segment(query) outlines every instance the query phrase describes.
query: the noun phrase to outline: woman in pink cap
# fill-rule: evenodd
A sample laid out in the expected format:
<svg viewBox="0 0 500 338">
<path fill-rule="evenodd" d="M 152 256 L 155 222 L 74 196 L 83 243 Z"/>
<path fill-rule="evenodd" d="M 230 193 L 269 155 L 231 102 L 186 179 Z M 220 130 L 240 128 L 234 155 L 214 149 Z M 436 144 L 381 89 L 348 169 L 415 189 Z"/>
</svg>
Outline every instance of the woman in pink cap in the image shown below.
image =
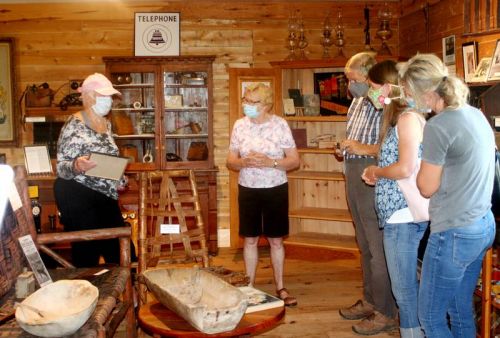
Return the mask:
<svg viewBox="0 0 500 338">
<path fill-rule="evenodd" d="M 67 231 L 94 229 L 99 228 L 125 226 L 118 203 L 118 190 L 119 181 L 85 175 L 84 173 L 97 165 L 89 159 L 89 155 L 93 152 L 118 155 L 119 151 L 111 133 L 111 126 L 109 120 L 105 117 L 111 109 L 113 95 L 121 95 L 104 75 L 96 73 L 87 77 L 78 90 L 81 94 L 83 109 L 69 117 L 61 131 L 58 142 L 57 157 L 57 178 L 54 185 L 54 190 L 56 202 L 60 215 L 60 220 Z M 72 244 L 72 263 L 78 267 L 98 265 L 101 254 L 107 263 L 119 263 L 119 243 L 117 239 L 101 241 L 89 241 Z"/>
</svg>

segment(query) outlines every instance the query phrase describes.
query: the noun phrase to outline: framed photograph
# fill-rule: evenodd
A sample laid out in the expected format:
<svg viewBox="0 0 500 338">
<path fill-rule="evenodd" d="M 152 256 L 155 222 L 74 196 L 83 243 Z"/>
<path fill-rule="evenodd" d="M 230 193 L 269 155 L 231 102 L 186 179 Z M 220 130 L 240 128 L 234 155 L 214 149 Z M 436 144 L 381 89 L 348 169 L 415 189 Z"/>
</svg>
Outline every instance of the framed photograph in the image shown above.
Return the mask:
<svg viewBox="0 0 500 338">
<path fill-rule="evenodd" d="M 28 145 L 24 147 L 24 151 L 25 165 L 28 175 L 47 175 L 53 173 L 49 152 L 47 145 Z"/>
<path fill-rule="evenodd" d="M 455 64 L 456 59 L 455 56 L 455 35 L 451 35 L 442 39 L 443 59 L 444 63 L 447 65 Z"/>
<path fill-rule="evenodd" d="M 17 146 L 17 118 L 15 100 L 15 96 L 14 55 L 14 42 L 12 38 L 0 38 L 0 69 L 3 69 L 0 73 L 0 146 Z"/>
<path fill-rule="evenodd" d="M 474 75 L 476 69 L 477 63 L 478 47 L 476 41 L 473 41 L 462 44 L 463 67 L 464 71 L 464 78 L 466 82 L 470 82 Z"/>
<path fill-rule="evenodd" d="M 165 95 L 164 99 L 165 101 L 164 106 L 165 104 L 165 108 L 182 108 L 183 106 L 183 96 L 181 95 Z"/>
<path fill-rule="evenodd" d="M 489 68 L 490 70 L 490 65 L 492 58 L 490 57 L 485 57 L 487 58 L 482 58 L 479 62 L 479 63 L 472 78 L 471 78 L 470 82 L 482 82 L 486 81 L 488 73 Z"/>
<path fill-rule="evenodd" d="M 140 12 L 135 14 L 134 37 L 135 46 L 134 51 L 135 56 L 180 56 L 180 13 L 148 13 Z"/>
<path fill-rule="evenodd" d="M 500 39 L 498 39 L 496 43 L 496 46 L 492 57 L 488 74 L 487 81 L 500 80 Z"/>
<path fill-rule="evenodd" d="M 289 98 L 284 98 L 283 101 L 283 111 L 285 116 L 295 116 L 296 114 L 295 107 L 293 99 Z"/>
</svg>

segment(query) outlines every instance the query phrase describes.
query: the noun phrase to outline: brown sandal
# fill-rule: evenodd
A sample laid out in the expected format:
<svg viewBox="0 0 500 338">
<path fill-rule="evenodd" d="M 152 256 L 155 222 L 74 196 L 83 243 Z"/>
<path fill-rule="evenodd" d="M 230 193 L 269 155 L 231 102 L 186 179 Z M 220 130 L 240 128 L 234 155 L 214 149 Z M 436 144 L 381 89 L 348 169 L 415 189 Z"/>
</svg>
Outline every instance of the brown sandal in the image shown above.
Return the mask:
<svg viewBox="0 0 500 338">
<path fill-rule="evenodd" d="M 283 288 L 277 291 L 277 295 L 280 299 L 284 301 L 285 306 L 292 307 L 296 306 L 298 303 L 295 297 L 291 296 L 290 295 L 289 291 L 285 288 Z"/>
</svg>

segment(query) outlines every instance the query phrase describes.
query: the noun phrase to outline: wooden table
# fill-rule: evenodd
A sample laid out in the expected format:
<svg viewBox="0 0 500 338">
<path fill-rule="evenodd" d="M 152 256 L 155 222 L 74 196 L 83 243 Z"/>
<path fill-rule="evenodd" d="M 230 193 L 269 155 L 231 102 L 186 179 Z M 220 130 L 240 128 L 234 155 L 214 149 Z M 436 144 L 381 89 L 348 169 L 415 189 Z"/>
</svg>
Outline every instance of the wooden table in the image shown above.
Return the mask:
<svg viewBox="0 0 500 338">
<path fill-rule="evenodd" d="M 235 329 L 217 334 L 206 334 L 199 331 L 194 328 L 183 319 L 157 301 L 151 301 L 140 308 L 138 316 L 139 324 L 144 331 L 156 338 L 163 337 L 230 337 L 247 336 L 268 330 L 276 326 L 285 315 L 285 308 L 281 307 L 252 313 L 244 315 Z"/>
</svg>

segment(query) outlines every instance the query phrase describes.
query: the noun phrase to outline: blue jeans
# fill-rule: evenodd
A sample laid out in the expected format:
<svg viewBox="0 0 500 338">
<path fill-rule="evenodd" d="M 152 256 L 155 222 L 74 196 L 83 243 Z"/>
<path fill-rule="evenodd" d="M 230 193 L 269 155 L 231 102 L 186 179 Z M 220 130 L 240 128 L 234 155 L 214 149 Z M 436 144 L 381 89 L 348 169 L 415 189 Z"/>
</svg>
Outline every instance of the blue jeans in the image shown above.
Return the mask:
<svg viewBox="0 0 500 338">
<path fill-rule="evenodd" d="M 419 223 L 386 223 L 384 227 L 384 247 L 393 293 L 399 308 L 400 322 L 402 337 L 406 330 L 402 329 L 414 329 L 420 333 L 420 324 L 418 319 L 417 304 L 419 285 L 417 278 L 417 257 L 419 244 L 430 222 L 421 222 Z"/>
<path fill-rule="evenodd" d="M 427 245 L 423 262 L 418 309 L 419 319 L 427 337 L 432 338 L 456 337 L 471 338 L 476 336 L 476 329 L 473 317 L 473 295 L 481 268 L 483 257 L 486 251 L 492 244 L 495 234 L 495 224 L 493 214 L 489 210 L 485 215 L 467 226 L 451 229 L 443 232 L 431 233 Z M 447 313 L 450 319 L 450 325 L 448 325 Z"/>
</svg>

